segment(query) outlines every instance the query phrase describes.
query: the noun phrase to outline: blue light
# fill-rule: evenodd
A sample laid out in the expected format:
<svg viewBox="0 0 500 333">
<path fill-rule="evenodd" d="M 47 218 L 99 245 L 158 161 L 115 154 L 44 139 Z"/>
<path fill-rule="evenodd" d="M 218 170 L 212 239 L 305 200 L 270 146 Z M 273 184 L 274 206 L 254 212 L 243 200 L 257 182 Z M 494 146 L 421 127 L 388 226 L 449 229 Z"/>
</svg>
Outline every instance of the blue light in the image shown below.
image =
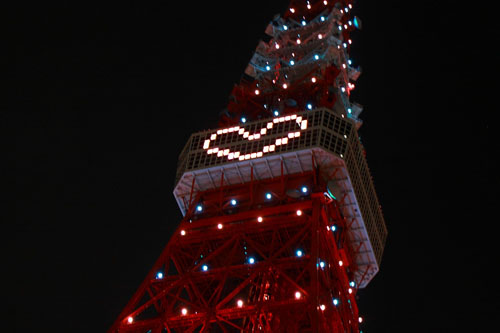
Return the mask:
<svg viewBox="0 0 500 333">
<path fill-rule="evenodd" d="M 203 209 L 202 204 L 201 206 L 200 204 L 196 206 L 196 211 L 201 212 Z"/>
<path fill-rule="evenodd" d="M 290 64 L 292 67 L 295 63 L 294 60 L 290 60 Z"/>
<path fill-rule="evenodd" d="M 270 200 L 271 198 L 272 200 L 272 194 L 270 193 L 266 193 L 265 195 L 266 199 Z"/>
<path fill-rule="evenodd" d="M 306 25 L 306 21 L 305 20 L 301 20 L 303 21 L 301 22 L 304 27 Z"/>
<path fill-rule="evenodd" d="M 283 30 L 286 30 L 284 31 L 288 30 L 288 26 L 287 25 L 283 25 Z"/>
<path fill-rule="evenodd" d="M 305 186 L 304 185 L 301 189 L 302 193 L 307 193 L 308 192 L 308 188 Z"/>
<path fill-rule="evenodd" d="M 333 303 L 336 307 L 339 303 L 339 300 L 336 298 L 333 299 Z"/>
<path fill-rule="evenodd" d="M 254 264 L 255 263 L 255 259 L 252 257 L 251 256 L 248 260 L 249 264 Z"/>
<path fill-rule="evenodd" d="M 234 199 L 233 199 L 230 201 L 231 205 L 235 206 L 237 203 L 238 202 Z"/>
<path fill-rule="evenodd" d="M 267 71 L 271 70 L 271 67 L 269 65 L 265 65 L 267 66 L 265 67 Z"/>
<path fill-rule="evenodd" d="M 245 117 L 242 117 L 241 120 L 242 123 L 246 123 L 246 121 L 247 121 Z"/>
<path fill-rule="evenodd" d="M 320 19 L 323 23 L 325 21 L 325 17 L 323 16 L 321 16 Z"/>
<path fill-rule="evenodd" d="M 319 60 L 319 55 L 315 54 L 314 57 L 315 60 Z"/>
<path fill-rule="evenodd" d="M 334 225 L 331 226 L 331 231 L 334 232 L 336 231 L 336 226 Z"/>
<path fill-rule="evenodd" d="M 157 279 L 162 279 L 163 277 L 163 273 L 162 272 L 158 272 L 156 276 Z"/>
<path fill-rule="evenodd" d="M 312 108 L 312 104 L 310 103 L 309 102 L 306 106 L 308 110 L 311 110 Z"/>
<path fill-rule="evenodd" d="M 297 257 L 301 257 L 303 254 L 304 253 L 300 250 L 297 250 L 296 253 Z"/>
<path fill-rule="evenodd" d="M 355 287 L 355 283 L 356 282 L 352 281 L 349 283 L 350 287 Z"/>
<path fill-rule="evenodd" d="M 321 261 L 320 260 L 319 266 L 322 268 L 326 267 L 325 266 L 325 262 Z"/>
<path fill-rule="evenodd" d="M 274 110 L 274 116 L 278 116 L 279 115 L 279 111 L 278 110 Z"/>
<path fill-rule="evenodd" d="M 352 109 L 351 108 L 347 108 L 349 109 L 347 110 L 350 115 L 352 113 Z"/>
<path fill-rule="evenodd" d="M 350 66 L 352 63 L 352 62 L 349 58 L 348 63 Z"/>
<path fill-rule="evenodd" d="M 353 22 L 355 27 L 358 28 L 359 28 L 359 23 L 356 16 L 355 18 L 354 16 L 354 18 Z"/>
<path fill-rule="evenodd" d="M 208 270 L 208 266 L 207 265 L 203 265 L 202 268 L 203 271 L 207 271 Z"/>
</svg>

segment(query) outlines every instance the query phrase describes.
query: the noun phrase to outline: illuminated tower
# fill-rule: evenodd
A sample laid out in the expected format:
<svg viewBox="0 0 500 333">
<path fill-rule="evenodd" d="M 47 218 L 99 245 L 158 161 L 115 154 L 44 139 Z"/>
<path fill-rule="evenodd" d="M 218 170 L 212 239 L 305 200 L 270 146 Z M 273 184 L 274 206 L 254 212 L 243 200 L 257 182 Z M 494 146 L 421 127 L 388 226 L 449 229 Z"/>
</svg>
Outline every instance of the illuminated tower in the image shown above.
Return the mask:
<svg viewBox="0 0 500 333">
<path fill-rule="evenodd" d="M 360 19 L 351 15 L 352 1 L 293 1 L 284 15 L 275 17 L 265 30 L 267 37 L 260 41 L 240 83 L 233 88 L 227 108 L 220 118 L 220 128 L 192 134 L 179 158 L 174 194 L 184 217 L 155 265 L 108 332 L 231 332 L 239 331 L 294 332 L 359 332 L 360 319 L 355 298 L 358 288 L 364 288 L 378 271 L 387 233 L 382 214 L 357 131 L 361 123 L 358 117 L 362 108 L 348 99 L 361 70 L 352 67 L 348 54 L 350 44 L 349 31 L 360 27 Z"/>
</svg>

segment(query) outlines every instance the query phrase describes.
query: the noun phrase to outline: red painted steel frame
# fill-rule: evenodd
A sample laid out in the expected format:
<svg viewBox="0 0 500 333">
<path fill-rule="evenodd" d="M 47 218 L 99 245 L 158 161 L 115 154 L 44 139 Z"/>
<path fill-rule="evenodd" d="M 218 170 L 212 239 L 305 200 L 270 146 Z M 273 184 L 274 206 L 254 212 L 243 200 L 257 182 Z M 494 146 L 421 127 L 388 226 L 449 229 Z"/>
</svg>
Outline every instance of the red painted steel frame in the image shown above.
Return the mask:
<svg viewBox="0 0 500 333">
<path fill-rule="evenodd" d="M 189 212 L 183 220 L 143 283 L 108 332 L 245 332 L 254 331 L 279 332 L 358 332 L 358 311 L 355 299 L 356 289 L 350 287 L 349 251 L 345 233 L 345 221 L 334 201 L 324 194 L 325 185 L 315 183 L 316 178 L 313 172 L 230 186 L 201 193 L 194 199 L 192 206 L 203 204 L 203 213 Z M 231 198 L 237 200 L 237 206 L 230 205 Z M 300 191 L 302 186 L 307 186 L 307 194 Z M 265 197 L 266 192 L 272 194 L 270 201 Z M 334 224 L 338 227 L 335 233 L 330 228 Z M 297 256 L 297 250 L 303 251 L 301 256 Z M 248 263 L 251 256 L 256 263 Z M 164 275 L 160 279 L 156 274 L 160 272 Z M 334 305 L 333 299 L 337 299 L 339 305 Z"/>
</svg>

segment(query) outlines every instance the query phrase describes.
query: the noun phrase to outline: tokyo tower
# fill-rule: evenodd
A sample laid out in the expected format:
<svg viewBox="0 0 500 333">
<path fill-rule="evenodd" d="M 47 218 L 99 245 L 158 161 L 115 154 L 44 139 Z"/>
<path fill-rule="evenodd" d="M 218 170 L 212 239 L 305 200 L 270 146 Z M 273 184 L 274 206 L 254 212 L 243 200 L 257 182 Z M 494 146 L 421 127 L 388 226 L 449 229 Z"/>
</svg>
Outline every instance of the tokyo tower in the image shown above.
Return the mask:
<svg viewBox="0 0 500 333">
<path fill-rule="evenodd" d="M 352 1 L 292 1 L 284 13 L 275 16 L 266 29 L 240 81 L 232 90 L 227 107 L 220 116 L 219 128 L 192 134 L 179 156 L 174 195 L 184 217 L 155 264 L 108 332 L 289 332 L 360 332 L 362 320 L 358 312 L 356 295 L 359 288 L 365 288 L 378 271 L 387 235 L 385 223 L 359 137 L 361 106 L 350 101 L 350 95 L 361 69 L 353 67 L 349 58 L 350 32 L 361 27 L 361 20 L 352 14 Z"/>
</svg>

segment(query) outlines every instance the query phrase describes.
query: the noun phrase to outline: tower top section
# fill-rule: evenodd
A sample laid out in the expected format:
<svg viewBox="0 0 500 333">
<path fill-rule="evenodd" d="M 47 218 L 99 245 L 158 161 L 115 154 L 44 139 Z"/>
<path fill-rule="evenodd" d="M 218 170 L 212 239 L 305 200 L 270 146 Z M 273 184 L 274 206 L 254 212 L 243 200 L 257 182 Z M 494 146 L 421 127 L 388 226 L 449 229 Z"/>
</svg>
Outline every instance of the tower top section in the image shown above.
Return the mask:
<svg viewBox="0 0 500 333">
<path fill-rule="evenodd" d="M 292 1 L 288 9 L 281 15 L 276 15 L 266 28 L 264 37 L 258 44 L 241 80 L 232 90 L 227 108 L 221 113 L 220 126 L 230 126 L 241 125 L 248 121 L 271 117 L 284 116 L 319 107 L 327 107 L 355 121 L 357 128 L 362 124 L 358 117 L 363 108 L 359 105 L 349 102 L 350 93 L 355 87 L 354 81 L 359 77 L 361 69 L 354 66 L 348 54 L 351 43 L 350 32 L 360 27 L 360 19 L 352 15 L 352 1 L 324 1 Z"/>
</svg>

